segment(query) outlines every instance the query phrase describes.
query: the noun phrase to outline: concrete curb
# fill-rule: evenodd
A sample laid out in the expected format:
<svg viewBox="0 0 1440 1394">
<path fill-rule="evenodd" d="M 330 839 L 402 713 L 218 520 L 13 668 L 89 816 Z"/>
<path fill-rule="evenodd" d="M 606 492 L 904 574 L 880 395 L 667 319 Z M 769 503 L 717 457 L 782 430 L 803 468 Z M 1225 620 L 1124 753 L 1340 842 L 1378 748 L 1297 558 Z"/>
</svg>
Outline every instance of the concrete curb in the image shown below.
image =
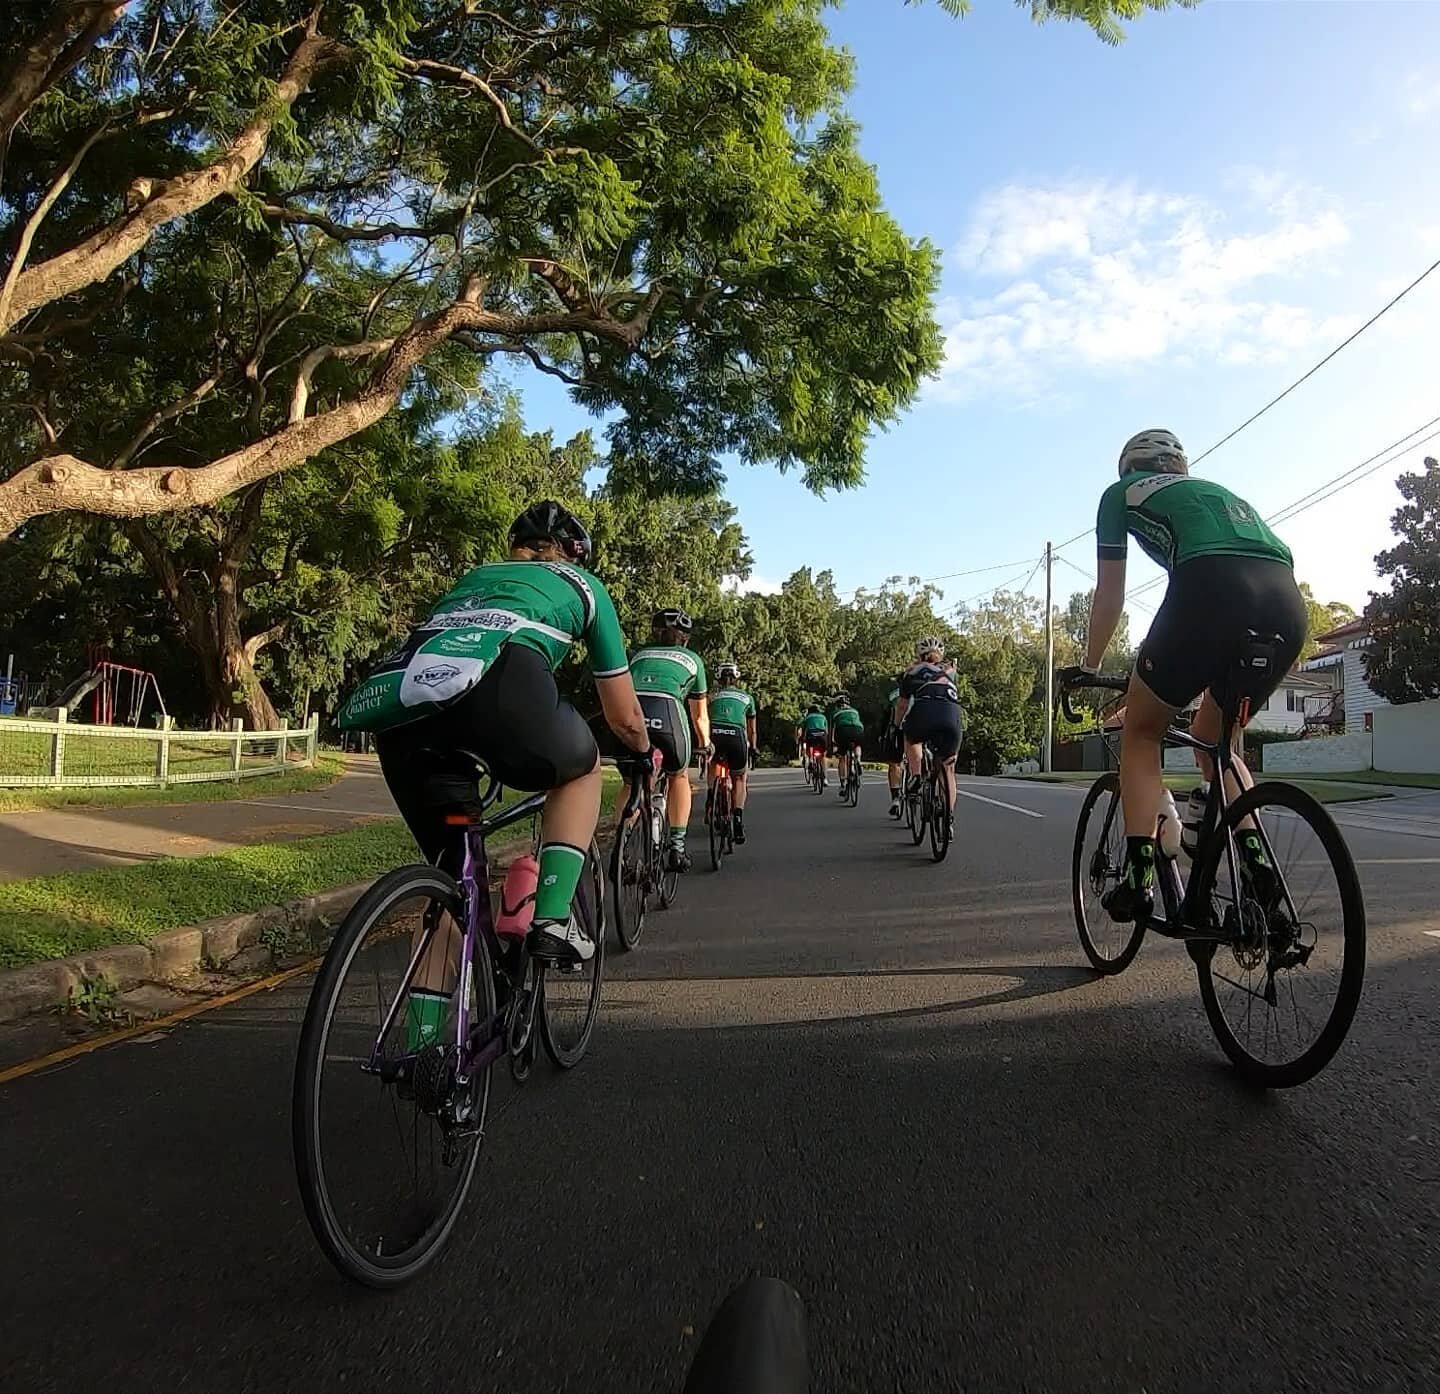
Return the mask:
<svg viewBox="0 0 1440 1394">
<path fill-rule="evenodd" d="M 222 917 L 164 933 L 144 944 L 123 944 L 90 953 L 0 972 L 0 1022 L 13 1021 L 33 1013 L 64 1006 L 83 982 L 104 979 L 120 992 L 144 983 L 164 983 L 205 969 L 241 973 L 269 971 L 286 951 L 293 954 L 302 945 L 315 952 L 323 950 L 347 910 L 372 883 L 368 880 L 283 905 L 269 906 L 255 912 Z"/>
</svg>

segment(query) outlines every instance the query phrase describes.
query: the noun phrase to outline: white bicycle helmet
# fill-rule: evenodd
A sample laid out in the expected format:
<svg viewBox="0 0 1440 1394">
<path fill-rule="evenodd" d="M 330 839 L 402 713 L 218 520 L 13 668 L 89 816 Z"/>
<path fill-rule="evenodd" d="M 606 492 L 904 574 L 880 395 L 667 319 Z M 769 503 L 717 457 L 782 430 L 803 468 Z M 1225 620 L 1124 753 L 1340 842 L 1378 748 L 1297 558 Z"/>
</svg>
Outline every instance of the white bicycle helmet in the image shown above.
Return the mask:
<svg viewBox="0 0 1440 1394">
<path fill-rule="evenodd" d="M 1137 433 L 1127 441 L 1120 454 L 1118 472 L 1121 477 L 1138 470 L 1150 470 L 1178 474 L 1188 474 L 1188 460 L 1183 447 L 1176 436 L 1166 429 L 1154 428 Z"/>
<path fill-rule="evenodd" d="M 927 654 L 932 652 L 943 658 L 945 653 L 945 645 L 940 638 L 933 636 L 920 638 L 915 647 L 915 654 L 917 659 L 921 659 Z"/>
<path fill-rule="evenodd" d="M 737 663 L 728 660 L 720 663 L 717 668 L 717 675 L 720 683 L 733 683 L 739 681 L 741 673 Z"/>
</svg>

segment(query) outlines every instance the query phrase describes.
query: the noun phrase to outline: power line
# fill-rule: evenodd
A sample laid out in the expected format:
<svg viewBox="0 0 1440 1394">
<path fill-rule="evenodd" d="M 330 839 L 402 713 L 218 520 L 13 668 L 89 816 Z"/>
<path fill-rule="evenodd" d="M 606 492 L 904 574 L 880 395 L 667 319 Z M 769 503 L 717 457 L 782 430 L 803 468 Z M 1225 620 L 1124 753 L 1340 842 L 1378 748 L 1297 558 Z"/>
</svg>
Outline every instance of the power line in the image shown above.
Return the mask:
<svg viewBox="0 0 1440 1394">
<path fill-rule="evenodd" d="M 1440 259 L 1437 259 L 1409 284 L 1299 378 L 1261 408 L 1190 462 L 1194 466 L 1232 439 L 1278 404 L 1334 358 L 1381 318 L 1440 267 Z"/>
<path fill-rule="evenodd" d="M 1034 565 L 1028 574 L 1024 570 L 1018 573 L 1008 581 L 1000 583 L 993 587 L 981 591 L 956 603 L 951 612 L 957 612 L 966 605 L 1002 590 L 1007 590 L 1014 586 L 1015 582 L 1026 576 L 1026 584 L 1029 585 L 1029 578 L 1033 578 L 1034 573 L 1043 562 L 1043 555 Z"/>
<path fill-rule="evenodd" d="M 1018 559 L 1001 563 L 929 577 L 915 578 L 915 583 L 922 585 L 992 572 L 1026 564 L 1023 560 Z M 853 596 L 872 587 L 864 585 L 838 593 L 839 595 Z"/>
<path fill-rule="evenodd" d="M 1056 557 L 1062 563 L 1078 573 L 1092 584 L 1097 583 L 1094 574 L 1062 557 Z M 1152 616 L 1156 613 L 1153 608 L 1143 604 L 1133 603 L 1139 608 Z"/>
</svg>

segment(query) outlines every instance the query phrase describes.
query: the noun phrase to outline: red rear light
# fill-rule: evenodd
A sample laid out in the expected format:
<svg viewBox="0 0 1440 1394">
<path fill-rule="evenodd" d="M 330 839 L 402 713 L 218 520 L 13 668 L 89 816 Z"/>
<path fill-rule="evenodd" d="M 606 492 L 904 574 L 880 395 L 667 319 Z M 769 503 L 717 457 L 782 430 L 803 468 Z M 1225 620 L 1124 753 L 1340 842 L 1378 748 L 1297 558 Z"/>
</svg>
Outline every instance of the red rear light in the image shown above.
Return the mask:
<svg viewBox="0 0 1440 1394">
<path fill-rule="evenodd" d="M 728 773 L 728 767 L 723 761 L 717 760 L 713 762 L 713 767 L 716 774 L 722 776 Z"/>
</svg>

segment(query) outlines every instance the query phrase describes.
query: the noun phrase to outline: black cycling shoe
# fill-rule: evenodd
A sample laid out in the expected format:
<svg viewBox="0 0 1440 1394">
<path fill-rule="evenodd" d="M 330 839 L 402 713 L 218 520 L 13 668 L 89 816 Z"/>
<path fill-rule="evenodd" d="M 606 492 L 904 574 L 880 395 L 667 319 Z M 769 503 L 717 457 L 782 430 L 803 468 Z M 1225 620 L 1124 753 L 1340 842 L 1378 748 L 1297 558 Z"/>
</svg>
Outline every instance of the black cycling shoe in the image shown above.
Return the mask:
<svg viewBox="0 0 1440 1394">
<path fill-rule="evenodd" d="M 1102 896 L 1102 905 L 1114 922 L 1121 923 L 1141 922 L 1149 919 L 1154 910 L 1154 896 L 1151 888 L 1132 886 L 1125 880 Z"/>
<path fill-rule="evenodd" d="M 737 846 L 746 842 L 746 836 L 744 826 L 738 814 L 732 815 L 732 830 L 733 840 Z"/>
<path fill-rule="evenodd" d="M 666 869 L 682 873 L 688 872 L 691 868 L 692 862 L 688 852 L 672 846 L 669 850 Z"/>
</svg>

